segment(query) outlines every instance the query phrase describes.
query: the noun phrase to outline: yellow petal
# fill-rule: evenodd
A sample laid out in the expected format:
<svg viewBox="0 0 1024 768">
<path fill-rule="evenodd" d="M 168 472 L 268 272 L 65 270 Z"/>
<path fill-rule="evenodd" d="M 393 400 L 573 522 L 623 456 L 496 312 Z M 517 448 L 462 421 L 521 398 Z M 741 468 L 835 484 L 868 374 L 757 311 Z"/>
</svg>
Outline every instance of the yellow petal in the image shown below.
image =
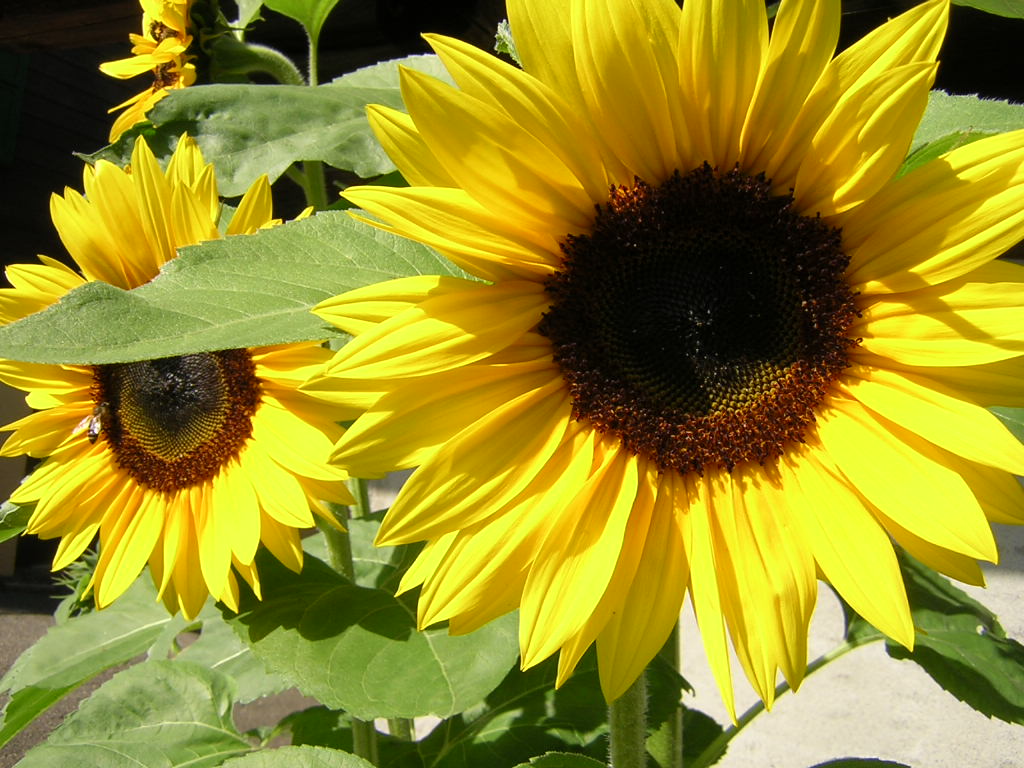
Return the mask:
<svg viewBox="0 0 1024 768">
<path fill-rule="evenodd" d="M 683 4 L 679 41 L 680 61 L 680 84 L 684 97 L 683 107 L 699 157 L 724 172 L 739 160 L 740 137 L 768 51 L 768 31 L 765 5 L 757 0 L 694 0 Z"/>
<path fill-rule="evenodd" d="M 424 74 L 402 69 L 402 97 L 425 143 L 457 183 L 479 203 L 497 215 L 513 218 L 525 228 L 538 231 L 577 232 L 588 229 L 593 216 L 593 202 L 580 183 L 554 152 L 498 110 Z"/>
<path fill-rule="evenodd" d="M 998 261 L 988 263 L 964 277 L 909 293 L 880 297 L 862 310 L 862 316 L 850 329 L 851 335 L 861 337 L 863 347 L 868 351 L 906 365 L 931 366 L 979 365 L 1018 356 L 1024 353 L 1024 308 L 1020 303 L 1023 269 L 1015 264 Z"/>
<path fill-rule="evenodd" d="M 873 415 L 856 401 L 834 398 L 833 407 L 819 414 L 817 431 L 825 450 L 853 487 L 886 515 L 921 537 L 939 546 L 980 559 L 994 560 L 997 554 L 994 540 L 984 515 L 970 488 L 959 475 L 948 467 L 935 450 L 921 439 L 892 423 Z"/>
<path fill-rule="evenodd" d="M 578 495 L 553 523 L 529 572 L 520 609 L 520 645 L 524 667 L 529 667 L 555 652 L 566 639 L 581 628 L 596 607 L 610 579 L 620 552 L 626 523 L 637 493 L 638 473 L 636 459 L 622 450 L 616 439 L 603 445 L 599 442 L 595 459 L 598 465 Z"/>
<path fill-rule="evenodd" d="M 568 397 L 558 376 L 504 404 L 448 442 L 406 482 L 383 522 L 377 537 L 377 545 L 393 545 L 436 536 L 458 527 L 466 527 L 489 516 L 504 503 L 530 484 L 561 443 L 570 417 Z"/>
<path fill-rule="evenodd" d="M 419 186 L 455 187 L 455 182 L 422 140 L 411 118 L 408 114 L 379 105 L 368 105 L 367 110 L 367 117 L 371 127 L 388 156 L 411 185 Z"/>
<path fill-rule="evenodd" d="M 770 158 L 777 154 L 788 131 L 794 123 L 803 104 L 834 52 L 838 37 L 841 8 L 839 0 L 815 0 L 811 2 L 789 1 L 781 3 L 774 21 L 764 67 L 740 139 L 741 151 L 740 166 L 755 175 L 767 166 Z"/>
<path fill-rule="evenodd" d="M 825 577 L 854 610 L 885 634 L 908 648 L 913 648 L 914 630 L 900 570 L 890 541 L 884 530 L 866 508 L 865 504 L 833 465 L 827 455 L 815 446 L 802 449 L 790 458 L 779 462 L 783 485 L 791 494 L 791 510 L 804 531 L 816 561 Z"/>
<path fill-rule="evenodd" d="M 990 411 L 966 401 L 935 383 L 929 383 L 912 374 L 877 368 L 856 367 L 848 370 L 852 377 L 843 381 L 842 390 L 885 418 L 964 458 L 1024 476 L 1024 447 Z"/>
<path fill-rule="evenodd" d="M 885 72 L 844 96 L 811 140 L 809 149 L 796 175 L 794 195 L 796 207 L 807 215 L 831 216 L 848 210 L 868 199 L 892 178 L 907 153 L 915 130 L 927 105 L 927 99 L 937 66 L 934 62 L 905 65 Z"/>
<path fill-rule="evenodd" d="M 843 244 L 851 259 L 847 280 L 864 295 L 907 291 L 961 277 L 998 256 L 1024 237 L 1024 130 L 983 139 L 957 149 L 896 179 L 843 220 Z"/>
<path fill-rule="evenodd" d="M 329 365 L 325 373 L 343 379 L 403 378 L 448 370 L 476 361 L 507 347 L 539 321 L 549 302 L 541 284 L 529 282 L 506 282 L 493 285 L 485 285 L 456 293 L 431 298 L 384 322 L 348 343 Z"/>
</svg>

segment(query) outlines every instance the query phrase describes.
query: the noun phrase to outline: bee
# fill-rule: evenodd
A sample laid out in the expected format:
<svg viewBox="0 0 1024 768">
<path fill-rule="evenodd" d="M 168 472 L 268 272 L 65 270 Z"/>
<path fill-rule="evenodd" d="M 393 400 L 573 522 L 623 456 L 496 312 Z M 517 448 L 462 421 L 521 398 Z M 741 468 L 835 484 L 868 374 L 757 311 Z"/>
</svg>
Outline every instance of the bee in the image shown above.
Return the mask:
<svg viewBox="0 0 1024 768">
<path fill-rule="evenodd" d="M 96 442 L 109 419 L 110 411 L 109 403 L 105 402 L 101 402 L 94 407 L 91 414 L 82 419 L 76 427 L 72 434 L 76 434 L 84 430 L 86 431 L 88 440 L 92 445 Z"/>
</svg>

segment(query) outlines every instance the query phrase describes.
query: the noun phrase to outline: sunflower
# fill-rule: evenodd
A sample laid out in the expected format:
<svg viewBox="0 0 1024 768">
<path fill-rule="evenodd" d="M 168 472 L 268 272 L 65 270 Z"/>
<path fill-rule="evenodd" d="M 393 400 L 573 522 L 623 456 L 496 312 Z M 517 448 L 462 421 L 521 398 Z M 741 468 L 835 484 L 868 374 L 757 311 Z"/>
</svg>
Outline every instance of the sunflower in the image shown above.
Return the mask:
<svg viewBox="0 0 1024 768">
<path fill-rule="evenodd" d="M 1024 449 L 984 406 L 1021 404 L 1024 270 L 995 258 L 1024 235 L 1024 131 L 981 139 L 901 176 L 899 170 L 926 104 L 949 11 L 946 0 L 921 3 L 834 57 L 840 13 L 839 1 L 783 0 L 770 34 L 762 0 L 664 0 L 578 0 L 565 4 L 511 0 L 508 11 L 523 70 L 451 38 L 427 36 L 457 86 L 409 70 L 401 74 L 406 113 L 375 106 L 369 118 L 411 188 L 356 187 L 343 193 L 386 229 L 437 248 L 476 279 L 420 276 L 362 288 L 321 304 L 318 314 L 357 336 L 305 388 L 335 402 L 369 407 L 337 445 L 332 459 L 356 475 L 417 466 L 382 523 L 379 545 L 427 542 L 401 587 L 421 587 L 418 621 L 465 633 L 518 607 L 523 667 L 559 652 L 559 683 L 595 640 L 603 692 L 612 701 L 632 683 L 670 635 L 688 592 L 726 706 L 734 708 L 728 641 L 757 693 L 770 706 L 779 670 L 795 689 L 806 669 L 808 627 L 821 575 L 869 622 L 908 648 L 915 635 L 893 541 L 942 574 L 981 584 L 979 561 L 998 557 L 989 522 L 1021 522 Z"/>
<path fill-rule="evenodd" d="M 314 525 L 311 509 L 327 520 L 334 520 L 323 502 L 350 503 L 342 472 L 325 462 L 342 430 L 325 416 L 323 406 L 297 390 L 299 385 L 330 356 L 316 342 L 260 348 L 228 350 L 121 364 L 53 365 L 0 361 L 0 381 L 28 392 L 27 403 L 39 411 L 2 428 L 14 431 L 0 450 L 0 456 L 27 455 L 47 459 L 10 497 L 17 504 L 36 504 L 26 530 L 43 538 L 62 537 L 53 562 L 54 571 L 74 562 L 98 535 L 99 557 L 92 583 L 96 604 L 104 608 L 126 590 L 147 563 L 167 609 L 194 618 L 210 595 L 237 609 L 239 574 L 258 595 L 261 587 L 253 559 L 260 542 L 286 566 L 299 571 L 303 558 L 297 529 Z M 221 237 L 217 227 L 221 209 L 212 165 L 205 164 L 195 141 L 183 136 L 164 173 L 144 141 L 137 139 L 128 171 L 102 160 L 84 171 L 85 197 L 70 189 L 51 198 L 52 221 L 82 274 L 44 256 L 41 264 L 12 266 L 6 271 L 13 288 L 0 290 L 0 322 L 11 322 L 50 305 L 87 280 L 99 280 L 129 290 L 151 280 L 181 246 Z M 268 182 L 264 176 L 247 191 L 225 231 L 227 235 L 249 233 L 273 223 Z"/>
<path fill-rule="evenodd" d="M 130 39 L 133 44 L 131 57 L 101 64 L 100 69 L 104 74 L 121 79 L 127 79 L 152 71 L 153 85 L 108 111 L 112 112 L 125 109 L 116 119 L 110 131 L 109 142 L 115 142 L 125 130 L 145 119 L 146 113 L 172 89 L 179 89 L 192 85 L 196 78 L 195 66 L 189 62 L 193 57 L 186 54 L 193 37 L 188 33 L 190 0 L 139 0 L 143 11 L 141 35 L 131 34 Z"/>
</svg>

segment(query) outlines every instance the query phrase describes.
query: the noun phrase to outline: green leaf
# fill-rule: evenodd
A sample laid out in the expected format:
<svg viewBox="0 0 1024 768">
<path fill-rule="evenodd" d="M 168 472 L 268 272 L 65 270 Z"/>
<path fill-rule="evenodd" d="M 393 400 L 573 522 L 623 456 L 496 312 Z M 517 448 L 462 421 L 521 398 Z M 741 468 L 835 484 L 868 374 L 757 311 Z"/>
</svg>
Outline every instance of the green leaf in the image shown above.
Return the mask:
<svg viewBox="0 0 1024 768">
<path fill-rule="evenodd" d="M 196 138 L 205 159 L 215 165 L 220 193 L 231 198 L 242 194 L 264 172 L 273 183 L 292 163 L 318 160 L 366 179 L 394 171 L 395 167 L 373 135 L 365 114 L 367 103 L 402 108 L 398 76 L 399 65 L 450 80 L 436 56 L 420 55 L 373 65 L 339 77 L 331 83 L 316 87 L 252 85 L 206 85 L 174 90 L 156 104 L 146 117 L 155 127 L 145 125 L 127 131 L 115 144 L 92 155 L 83 156 L 87 160 L 105 159 L 123 166 L 129 161 L 136 135 L 143 134 L 156 155 L 168 157 L 182 132 Z"/>
<path fill-rule="evenodd" d="M 156 594 L 147 574 L 138 580 L 110 607 L 102 611 L 82 614 L 50 628 L 46 634 L 20 656 L 0 681 L 0 690 L 9 692 L 11 697 L 5 709 L 0 734 L 0 745 L 6 743 L 26 725 L 72 690 L 107 669 L 129 661 L 147 650 L 169 628 L 180 632 L 184 625 L 184 619 L 168 615 L 163 605 L 156 600 Z"/>
<path fill-rule="evenodd" d="M 312 745 L 352 752 L 353 744 L 350 716 L 345 713 L 319 706 L 294 713 L 286 717 L 280 724 L 291 732 L 291 743 L 295 745 Z M 406 741 L 378 732 L 376 736 L 380 768 L 424 768 L 424 761 L 418 756 L 418 743 Z"/>
<path fill-rule="evenodd" d="M 301 24 L 315 44 L 318 40 L 323 24 L 339 0 L 264 0 L 264 5 L 269 8 L 293 19 Z"/>
<path fill-rule="evenodd" d="M 302 574 L 293 574 L 271 558 L 263 558 L 260 567 L 265 592 L 262 602 L 248 596 L 238 616 L 229 618 L 230 623 L 268 668 L 284 676 L 306 694 L 335 709 L 343 709 L 364 721 L 380 717 L 450 716 L 477 704 L 501 681 L 518 656 L 514 616 L 506 616 L 467 636 L 449 636 L 445 628 L 417 631 L 414 613 L 402 602 L 386 591 L 352 585 L 317 559 L 307 556 Z"/>
<path fill-rule="evenodd" d="M 500 54 L 505 54 L 521 67 L 522 65 L 520 56 L 512 35 L 510 25 L 507 19 L 500 21 L 496 32 L 495 45 L 495 51 Z"/>
<path fill-rule="evenodd" d="M 990 14 L 1011 18 L 1024 18 L 1024 0 L 953 0 L 953 4 L 970 7 L 983 11 Z"/>
<path fill-rule="evenodd" d="M 246 753 L 251 748 L 234 726 L 231 715 L 232 692 L 230 679 L 225 675 L 185 662 L 151 661 L 125 669 L 102 686 L 43 743 L 28 752 L 18 768 L 123 768 L 127 765 L 167 768 L 178 766 L 196 768 L 220 765 L 226 758 Z"/>
<path fill-rule="evenodd" d="M 841 758 L 812 766 L 812 768 L 910 768 L 910 766 L 900 763 L 874 758 Z"/>
<path fill-rule="evenodd" d="M 231 677 L 234 681 L 237 694 L 236 702 L 245 703 L 283 691 L 288 685 L 280 676 L 267 672 L 265 664 L 254 656 L 250 648 L 243 643 L 232 629 L 211 606 L 202 613 L 203 622 L 199 637 L 177 655 L 176 659 L 199 664 L 207 668 L 216 670 Z"/>
<path fill-rule="evenodd" d="M 325 212 L 310 218 L 245 236 L 230 237 L 184 248 L 181 255 L 166 264 L 154 280 L 129 292 L 97 281 L 70 291 L 60 302 L 0 329 L 0 357 L 43 363 L 103 364 L 155 358 L 222 349 L 252 347 L 326 338 L 339 333 L 308 311 L 318 302 L 353 288 L 397 277 L 418 274 L 456 274 L 457 268 L 426 247 L 379 230 L 342 213 Z"/>
<path fill-rule="evenodd" d="M 262 0 L 234 0 L 238 9 L 238 17 L 232 26 L 243 29 L 247 27 L 256 19 L 263 4 Z"/>
<path fill-rule="evenodd" d="M 373 768 L 373 764 L 357 756 L 326 748 L 307 746 L 290 746 L 272 750 L 264 750 L 228 760 L 223 764 L 225 768 Z"/>
<path fill-rule="evenodd" d="M 25 530 L 29 518 L 34 509 L 34 505 L 19 505 L 5 500 L 0 507 L 0 543 L 19 535 Z"/>
<path fill-rule="evenodd" d="M 951 95 L 939 90 L 933 90 L 930 94 L 927 108 L 915 134 L 910 151 L 914 152 L 926 144 L 937 141 L 953 134 L 996 134 L 1024 128 L 1024 105 L 1011 104 L 1006 101 L 987 99 L 972 95 Z"/>
<path fill-rule="evenodd" d="M 1003 423 L 1014 435 L 1019 440 L 1024 442 L 1024 408 L 1012 408 L 997 406 L 989 408 Z"/>
<path fill-rule="evenodd" d="M 587 756 L 571 753 L 549 752 L 541 756 L 530 759 L 528 763 L 521 763 L 515 768 L 607 768 L 606 763 Z"/>
<path fill-rule="evenodd" d="M 1024 724 L 1024 646 L 1007 636 L 994 614 L 934 571 L 901 553 L 900 560 L 916 630 L 915 647 L 912 652 L 887 640 L 887 651 L 893 658 L 913 660 L 941 686 L 962 701 L 986 715 L 1014 723 Z"/>
<path fill-rule="evenodd" d="M 977 96 L 951 95 L 939 90 L 930 92 L 928 106 L 915 134 L 908 156 L 900 169 L 900 176 L 937 158 L 947 152 L 991 135 L 1024 128 L 1024 106 L 998 100 L 984 99 Z"/>
</svg>

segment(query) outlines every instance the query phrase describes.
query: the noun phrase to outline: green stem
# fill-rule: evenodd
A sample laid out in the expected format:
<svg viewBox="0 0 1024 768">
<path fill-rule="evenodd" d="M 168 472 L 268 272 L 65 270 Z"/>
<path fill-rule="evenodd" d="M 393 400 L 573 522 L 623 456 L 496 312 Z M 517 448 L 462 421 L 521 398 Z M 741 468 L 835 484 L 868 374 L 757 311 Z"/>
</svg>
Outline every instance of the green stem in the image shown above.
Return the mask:
<svg viewBox="0 0 1024 768">
<path fill-rule="evenodd" d="M 670 761 L 664 768 L 683 768 L 683 757 L 684 741 L 683 718 L 684 707 L 680 702 L 668 723 L 670 748 L 669 755 Z M 677 622 L 672 632 L 659 654 L 674 669 L 682 673 L 679 636 L 679 626 Z"/>
<path fill-rule="evenodd" d="M 347 530 L 340 530 L 336 527 L 324 521 L 318 521 L 318 526 L 323 534 L 327 545 L 328 561 L 333 570 L 341 574 L 350 581 L 354 582 L 354 569 L 351 542 Z M 349 517 L 348 508 L 339 506 L 338 518 L 340 523 L 344 524 Z"/>
<path fill-rule="evenodd" d="M 372 511 L 369 498 L 368 483 L 365 479 L 358 478 L 354 478 L 348 481 L 349 489 L 355 499 L 356 504 L 351 517 L 360 518 L 368 516 Z"/>
<path fill-rule="evenodd" d="M 393 736 L 403 741 L 410 742 L 414 740 L 414 731 L 412 719 L 406 718 L 390 718 L 387 720 L 389 733 Z"/>
<path fill-rule="evenodd" d="M 647 705 L 646 672 L 643 672 L 626 692 L 609 706 L 609 753 L 611 768 L 646 768 L 646 711 Z"/>
<path fill-rule="evenodd" d="M 306 203 L 317 211 L 325 209 L 328 205 L 324 170 L 322 161 L 306 161 L 302 162 L 303 176 L 302 186 L 305 193 Z"/>
<path fill-rule="evenodd" d="M 353 753 L 376 766 L 380 764 L 377 738 L 373 722 L 352 718 L 351 723 L 353 739 Z"/>
<path fill-rule="evenodd" d="M 742 714 L 734 724 L 722 732 L 696 759 L 688 768 L 705 768 L 715 763 L 724 753 L 729 742 L 739 734 L 749 723 L 766 709 L 764 701 L 758 701 Z M 845 642 L 818 658 L 809 663 L 804 676 L 805 679 L 824 666 L 860 646 L 881 639 L 881 635 L 859 640 Z M 783 681 L 775 689 L 776 700 L 791 689 L 787 682 Z"/>
<path fill-rule="evenodd" d="M 349 535 L 347 531 L 338 529 L 325 522 L 320 527 L 325 537 L 330 566 L 354 583 L 354 563 Z M 362 757 L 374 765 L 379 765 L 379 753 L 376 732 L 373 722 L 360 720 L 353 717 L 351 723 L 353 738 L 353 750 L 356 755 Z M 350 518 L 350 510 L 346 507 L 340 507 L 341 512 L 338 516 L 343 524 Z"/>
<path fill-rule="evenodd" d="M 289 58 L 275 49 L 267 46 L 250 43 L 243 43 L 247 55 L 246 60 L 235 66 L 224 71 L 239 74 L 247 74 L 255 72 L 265 73 L 281 84 L 302 86 L 307 84 L 300 71 Z"/>
</svg>

